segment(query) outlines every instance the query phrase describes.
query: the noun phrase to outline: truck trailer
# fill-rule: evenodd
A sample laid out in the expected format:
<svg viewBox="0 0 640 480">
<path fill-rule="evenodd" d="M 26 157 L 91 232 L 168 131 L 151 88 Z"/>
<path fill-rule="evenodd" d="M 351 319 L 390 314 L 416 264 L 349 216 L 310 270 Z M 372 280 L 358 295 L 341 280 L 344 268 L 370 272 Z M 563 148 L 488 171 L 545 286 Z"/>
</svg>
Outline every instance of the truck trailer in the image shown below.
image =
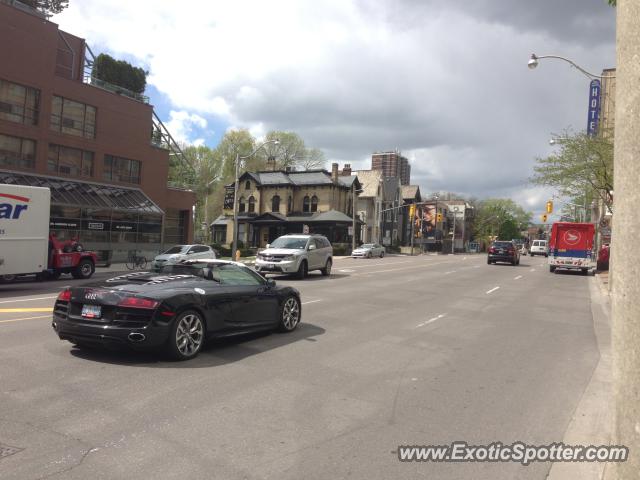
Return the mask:
<svg viewBox="0 0 640 480">
<path fill-rule="evenodd" d="M 95 271 L 96 257 L 94 252 L 83 251 L 82 247 L 76 242 L 61 242 L 49 233 L 51 194 L 49 188 L 0 184 L 0 280 L 9 281 L 20 275 L 36 274 L 38 279 L 57 278 L 64 273 L 69 273 L 75 278 L 90 278 Z"/>
</svg>

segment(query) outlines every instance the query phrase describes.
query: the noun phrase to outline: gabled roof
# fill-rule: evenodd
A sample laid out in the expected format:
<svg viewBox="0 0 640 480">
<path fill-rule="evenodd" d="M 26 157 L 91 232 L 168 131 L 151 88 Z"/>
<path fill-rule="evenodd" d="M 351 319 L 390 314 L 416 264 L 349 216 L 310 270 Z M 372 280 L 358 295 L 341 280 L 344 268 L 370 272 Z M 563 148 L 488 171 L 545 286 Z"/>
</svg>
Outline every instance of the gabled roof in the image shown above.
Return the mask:
<svg viewBox="0 0 640 480">
<path fill-rule="evenodd" d="M 402 196 L 403 200 L 412 200 L 421 201 L 421 197 L 419 187 L 418 185 L 401 185 L 402 192 Z"/>
<path fill-rule="evenodd" d="M 396 193 L 399 187 L 399 177 L 384 177 L 383 182 L 384 201 L 394 201 L 396 198 Z"/>
<path fill-rule="evenodd" d="M 382 179 L 382 170 L 360 170 L 355 172 L 362 186 L 363 190 L 359 197 L 362 198 L 366 198 L 370 197 L 373 198 L 377 196 L 378 186 Z"/>
</svg>

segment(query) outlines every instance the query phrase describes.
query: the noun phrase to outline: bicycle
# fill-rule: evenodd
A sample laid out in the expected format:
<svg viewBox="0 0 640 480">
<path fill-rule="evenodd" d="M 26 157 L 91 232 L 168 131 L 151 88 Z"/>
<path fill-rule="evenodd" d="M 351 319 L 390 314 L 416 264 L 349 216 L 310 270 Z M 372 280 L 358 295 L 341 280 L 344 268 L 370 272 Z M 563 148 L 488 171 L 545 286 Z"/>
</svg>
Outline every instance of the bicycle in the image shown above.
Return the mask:
<svg viewBox="0 0 640 480">
<path fill-rule="evenodd" d="M 126 264 L 127 269 L 132 270 L 137 269 L 135 268 L 145 269 L 147 265 L 147 258 L 141 255 L 136 255 L 136 250 L 129 252 L 129 255 Z"/>
</svg>

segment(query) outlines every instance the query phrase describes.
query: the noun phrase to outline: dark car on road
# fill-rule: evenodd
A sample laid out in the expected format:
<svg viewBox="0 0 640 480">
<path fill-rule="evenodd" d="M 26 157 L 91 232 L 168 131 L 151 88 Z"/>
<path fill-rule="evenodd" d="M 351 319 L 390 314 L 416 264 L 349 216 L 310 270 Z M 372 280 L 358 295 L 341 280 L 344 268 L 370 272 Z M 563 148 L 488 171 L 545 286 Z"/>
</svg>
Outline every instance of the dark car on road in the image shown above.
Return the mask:
<svg viewBox="0 0 640 480">
<path fill-rule="evenodd" d="M 183 360 L 195 357 L 208 339 L 257 331 L 278 329 L 285 332 L 294 331 L 301 319 L 301 306 L 300 293 L 292 287 L 276 286 L 275 281 L 264 277 L 242 264 L 219 260 L 197 259 L 166 267 L 160 273 L 138 272 L 122 275 L 89 285 L 69 288 L 60 293 L 55 303 L 52 324 L 60 339 L 69 341 L 80 347 L 89 347 L 97 345 L 122 345 L 140 349 L 163 349 L 173 358 Z"/>
<path fill-rule="evenodd" d="M 490 264 L 498 262 L 507 262 L 513 265 L 518 265 L 520 261 L 520 252 L 516 244 L 512 241 L 494 241 L 489 248 L 488 251 L 487 263 Z"/>
</svg>

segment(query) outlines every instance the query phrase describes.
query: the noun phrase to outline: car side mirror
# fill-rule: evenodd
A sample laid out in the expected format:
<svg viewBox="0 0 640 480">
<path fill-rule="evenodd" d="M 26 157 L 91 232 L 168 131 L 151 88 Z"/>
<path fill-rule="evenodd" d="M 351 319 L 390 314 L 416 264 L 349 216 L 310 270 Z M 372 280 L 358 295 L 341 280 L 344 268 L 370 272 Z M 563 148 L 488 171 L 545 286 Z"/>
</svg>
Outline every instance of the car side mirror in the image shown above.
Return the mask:
<svg viewBox="0 0 640 480">
<path fill-rule="evenodd" d="M 270 246 L 269 242 L 268 245 L 267 243 L 265 248 L 269 248 Z"/>
<path fill-rule="evenodd" d="M 312 250 L 316 249 L 316 245 L 314 244 L 310 244 L 308 248 L 308 250 Z"/>
<path fill-rule="evenodd" d="M 276 282 L 275 280 L 271 278 L 267 278 L 266 281 L 266 286 L 269 288 L 273 288 L 276 286 Z"/>
<path fill-rule="evenodd" d="M 190 255 L 194 253 L 195 252 L 191 251 L 189 251 L 185 254 Z"/>
</svg>

